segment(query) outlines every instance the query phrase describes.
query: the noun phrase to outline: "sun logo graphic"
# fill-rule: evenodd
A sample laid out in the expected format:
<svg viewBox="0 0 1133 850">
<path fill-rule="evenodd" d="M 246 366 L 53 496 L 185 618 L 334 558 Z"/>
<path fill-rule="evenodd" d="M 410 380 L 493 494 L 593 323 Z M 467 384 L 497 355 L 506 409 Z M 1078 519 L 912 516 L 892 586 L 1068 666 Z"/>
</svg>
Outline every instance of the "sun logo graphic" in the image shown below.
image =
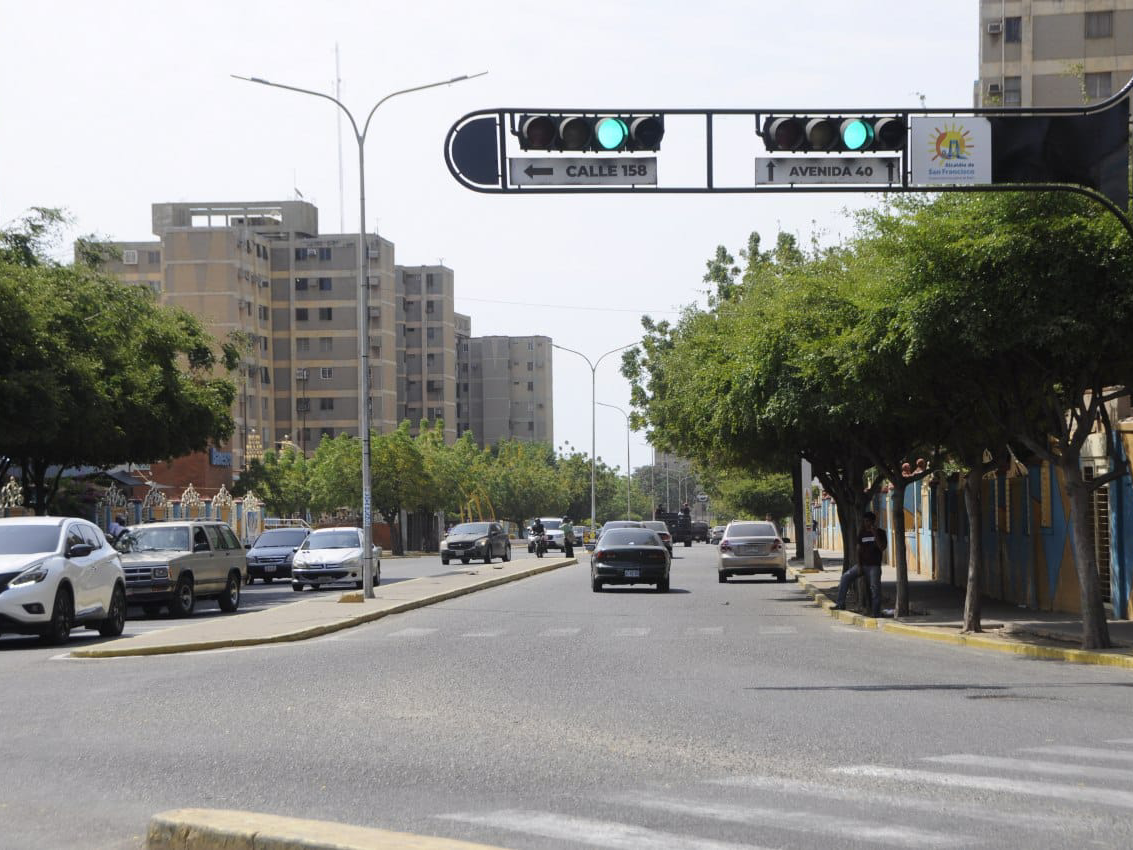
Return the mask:
<svg viewBox="0 0 1133 850">
<path fill-rule="evenodd" d="M 930 147 L 933 161 L 957 161 L 969 159 L 974 146 L 970 133 L 961 125 L 954 124 L 950 127 L 938 128 L 933 131 Z"/>
</svg>

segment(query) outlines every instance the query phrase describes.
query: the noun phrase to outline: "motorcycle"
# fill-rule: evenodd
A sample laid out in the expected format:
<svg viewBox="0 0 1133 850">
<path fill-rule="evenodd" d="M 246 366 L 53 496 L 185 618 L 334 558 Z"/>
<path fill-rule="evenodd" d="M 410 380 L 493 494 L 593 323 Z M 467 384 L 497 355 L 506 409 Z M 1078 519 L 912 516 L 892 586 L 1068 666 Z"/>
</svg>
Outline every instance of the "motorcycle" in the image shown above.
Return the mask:
<svg viewBox="0 0 1133 850">
<path fill-rule="evenodd" d="M 538 558 L 542 558 L 547 550 L 547 539 L 546 534 L 541 534 L 536 536 L 535 541 L 535 553 Z"/>
</svg>

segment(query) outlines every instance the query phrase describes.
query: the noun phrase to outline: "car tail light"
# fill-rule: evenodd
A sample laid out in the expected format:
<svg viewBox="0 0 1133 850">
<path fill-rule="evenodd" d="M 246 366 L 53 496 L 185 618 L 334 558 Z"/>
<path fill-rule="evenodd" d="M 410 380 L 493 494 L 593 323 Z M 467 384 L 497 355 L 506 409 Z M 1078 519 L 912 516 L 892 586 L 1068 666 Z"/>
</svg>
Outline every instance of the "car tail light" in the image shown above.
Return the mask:
<svg viewBox="0 0 1133 850">
<path fill-rule="evenodd" d="M 719 548 L 722 550 L 727 551 L 732 548 L 731 543 L 725 539 L 720 541 Z"/>
<path fill-rule="evenodd" d="M 772 551 L 779 551 L 782 547 L 782 542 L 779 540 L 777 540 L 772 543 L 771 548 Z"/>
<path fill-rule="evenodd" d="M 602 550 L 595 550 L 592 555 L 592 559 L 595 561 L 601 561 L 605 559 L 606 553 Z"/>
</svg>

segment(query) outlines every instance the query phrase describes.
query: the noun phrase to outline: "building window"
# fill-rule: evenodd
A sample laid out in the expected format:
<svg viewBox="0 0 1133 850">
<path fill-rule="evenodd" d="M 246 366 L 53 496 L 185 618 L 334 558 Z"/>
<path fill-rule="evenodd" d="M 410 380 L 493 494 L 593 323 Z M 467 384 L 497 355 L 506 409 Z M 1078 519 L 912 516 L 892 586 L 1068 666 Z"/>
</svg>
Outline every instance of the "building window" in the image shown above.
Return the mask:
<svg viewBox="0 0 1133 850">
<path fill-rule="evenodd" d="M 332 290 L 332 285 L 331 278 L 327 277 L 319 277 L 318 282 L 319 290 L 324 292 Z"/>
<path fill-rule="evenodd" d="M 426 314 L 434 314 L 435 303 L 434 301 L 426 301 Z"/>
<path fill-rule="evenodd" d="M 319 337 L 319 351 L 325 353 L 332 352 L 333 348 L 333 337 Z"/>
<path fill-rule="evenodd" d="M 295 291 L 306 291 L 308 288 L 308 279 L 304 277 L 295 278 Z"/>
<path fill-rule="evenodd" d="M 534 429 L 534 423 L 530 421 L 528 422 L 527 423 L 527 430 L 529 431 L 533 431 Z"/>
<path fill-rule="evenodd" d="M 158 280 L 152 280 L 145 283 L 151 291 L 156 295 L 160 295 L 163 289 L 162 282 Z"/>
<path fill-rule="evenodd" d="M 295 261 L 301 261 L 306 259 L 306 248 L 295 248 Z"/>
<path fill-rule="evenodd" d="M 148 251 L 148 262 L 152 265 L 156 265 L 160 264 L 161 259 L 160 255 L 160 251 Z"/>
<path fill-rule="evenodd" d="M 324 380 L 328 380 L 332 379 L 333 375 L 333 369 L 330 367 L 320 367 L 320 378 Z"/>
<path fill-rule="evenodd" d="M 260 320 L 264 321 L 268 320 L 269 316 L 269 311 L 267 306 L 261 305 L 258 308 L 258 315 Z"/>
<path fill-rule="evenodd" d="M 527 389 L 529 392 L 534 390 L 534 386 L 533 382 L 528 381 L 530 382 L 527 382 Z"/>
<path fill-rule="evenodd" d="M 310 399 L 301 398 L 296 400 L 296 406 L 297 412 L 301 413 L 310 412 Z"/>
<path fill-rule="evenodd" d="M 532 361 L 528 361 L 527 364 L 527 371 L 531 372 L 534 368 L 534 364 Z"/>
<path fill-rule="evenodd" d="M 334 409 L 334 398 L 324 397 L 320 399 L 320 410 L 325 411 L 329 411 Z"/>
<path fill-rule="evenodd" d="M 332 308 L 326 307 L 328 308 L 319 308 L 319 319 L 322 321 L 328 321 L 332 320 Z"/>
<path fill-rule="evenodd" d="M 331 260 L 332 256 L 332 249 L 329 247 L 319 247 L 318 250 L 318 259 L 321 261 L 327 261 Z"/>
<path fill-rule="evenodd" d="M 1022 21 L 1021 17 L 1016 16 L 1014 17 L 1006 17 L 1004 20 L 1004 41 L 1010 43 L 1020 43 L 1022 40 Z"/>
<path fill-rule="evenodd" d="M 1085 73 L 1084 78 L 1084 88 L 1086 97 L 1090 99 L 1104 99 L 1112 96 L 1112 76 L 1111 72 L 1100 72 L 1096 73 Z"/>
<path fill-rule="evenodd" d="M 308 321 L 308 308 L 296 308 L 295 315 L 296 321 Z"/>
<path fill-rule="evenodd" d="M 321 429 L 321 437 L 325 437 L 333 439 L 335 433 L 333 428 L 328 427 Z"/>
<path fill-rule="evenodd" d="M 1021 83 L 1021 77 L 1018 76 L 1004 77 L 1003 106 L 1020 106 L 1022 102 Z"/>
<path fill-rule="evenodd" d="M 527 350 L 534 350 L 534 342 L 532 341 L 528 341 L 527 344 Z"/>
<path fill-rule="evenodd" d="M 260 368 L 260 383 L 265 385 L 269 385 L 271 383 L 270 379 L 270 375 L 268 367 L 264 366 Z"/>
<path fill-rule="evenodd" d="M 311 434 L 310 428 L 304 428 L 306 427 L 300 429 L 300 441 L 301 445 L 305 446 L 310 443 Z"/>
<path fill-rule="evenodd" d="M 1105 11 L 1103 12 L 1087 12 L 1085 16 L 1085 36 L 1087 39 L 1108 38 L 1113 36 L 1113 11 Z"/>
<path fill-rule="evenodd" d="M 260 336 L 260 348 L 262 352 L 267 352 L 269 347 L 269 341 L 267 336 Z"/>
<path fill-rule="evenodd" d="M 310 339 L 305 337 L 298 337 L 296 340 L 296 348 L 297 352 L 309 352 L 310 348 Z"/>
</svg>

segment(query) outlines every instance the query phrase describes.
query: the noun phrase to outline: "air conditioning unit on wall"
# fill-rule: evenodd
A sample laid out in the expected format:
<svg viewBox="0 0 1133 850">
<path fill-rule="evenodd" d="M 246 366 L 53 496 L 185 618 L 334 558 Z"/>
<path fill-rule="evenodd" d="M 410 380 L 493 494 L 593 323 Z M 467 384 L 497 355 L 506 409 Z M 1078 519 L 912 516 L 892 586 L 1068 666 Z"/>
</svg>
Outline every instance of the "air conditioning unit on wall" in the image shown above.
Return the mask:
<svg viewBox="0 0 1133 850">
<path fill-rule="evenodd" d="M 987 24 L 987 31 L 989 35 L 994 36 L 1001 35 L 1003 26 L 1002 21 L 992 21 Z"/>
<path fill-rule="evenodd" d="M 989 96 L 998 97 L 1002 95 L 1002 86 L 998 83 L 989 83 L 987 87 L 987 93 Z"/>
<path fill-rule="evenodd" d="M 296 380 L 304 381 L 309 379 L 309 373 L 307 368 L 298 368 L 296 371 Z"/>
</svg>

